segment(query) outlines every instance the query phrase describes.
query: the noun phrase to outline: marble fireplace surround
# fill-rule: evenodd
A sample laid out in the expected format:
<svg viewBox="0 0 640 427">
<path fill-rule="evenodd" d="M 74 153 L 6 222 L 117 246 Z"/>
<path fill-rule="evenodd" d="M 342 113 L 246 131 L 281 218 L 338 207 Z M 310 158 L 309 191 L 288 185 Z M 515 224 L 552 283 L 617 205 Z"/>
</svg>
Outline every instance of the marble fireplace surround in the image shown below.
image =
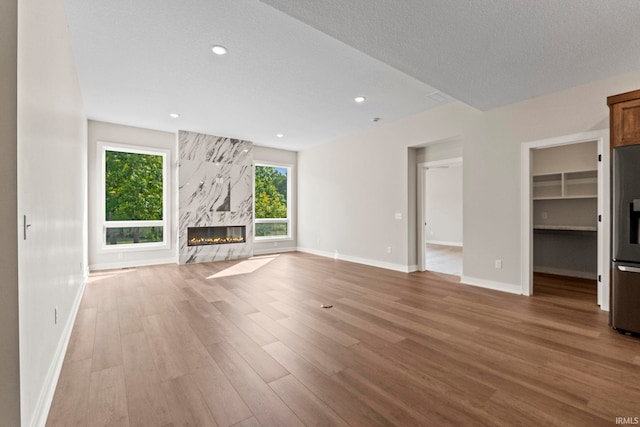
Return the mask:
<svg viewBox="0 0 640 427">
<path fill-rule="evenodd" d="M 179 264 L 248 258 L 253 255 L 253 182 L 254 178 L 253 161 L 253 146 L 252 142 L 185 131 L 178 131 L 179 170 L 179 226 L 178 234 Z M 192 246 L 188 245 L 188 227 L 213 227 L 215 226 L 245 226 L 246 239 L 245 243 L 235 243 Z"/>
</svg>

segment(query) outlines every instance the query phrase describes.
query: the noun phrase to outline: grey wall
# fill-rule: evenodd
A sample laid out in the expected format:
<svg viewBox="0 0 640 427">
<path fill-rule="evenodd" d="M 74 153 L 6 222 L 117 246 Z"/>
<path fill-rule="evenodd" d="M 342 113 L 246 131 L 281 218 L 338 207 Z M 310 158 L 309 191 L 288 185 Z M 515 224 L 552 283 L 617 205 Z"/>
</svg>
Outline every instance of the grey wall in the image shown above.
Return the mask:
<svg viewBox="0 0 640 427">
<path fill-rule="evenodd" d="M 2 149 L 0 160 L 0 192 L 2 199 L 0 206 L 0 222 L 5 225 L 0 228 L 0 269 L 2 276 L 0 284 L 0 357 L 0 426 L 20 426 L 19 332 L 18 297 L 17 216 L 17 43 L 18 39 L 17 24 L 17 14 L 18 4 L 17 0 L 0 1 L 0 142 Z"/>
</svg>

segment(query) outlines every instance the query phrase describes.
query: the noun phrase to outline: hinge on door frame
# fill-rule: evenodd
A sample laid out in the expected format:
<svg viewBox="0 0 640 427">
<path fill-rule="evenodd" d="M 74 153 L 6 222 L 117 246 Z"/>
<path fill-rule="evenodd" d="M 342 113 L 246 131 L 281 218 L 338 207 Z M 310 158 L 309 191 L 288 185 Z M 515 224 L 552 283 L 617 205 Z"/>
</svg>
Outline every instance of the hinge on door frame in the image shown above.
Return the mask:
<svg viewBox="0 0 640 427">
<path fill-rule="evenodd" d="M 598 154 L 598 161 L 601 162 L 602 160 L 602 154 Z"/>
<path fill-rule="evenodd" d="M 600 275 L 598 275 L 598 282 L 601 282 L 602 280 L 602 276 Z"/>
<path fill-rule="evenodd" d="M 602 215 L 598 215 L 598 222 L 602 222 Z"/>
</svg>

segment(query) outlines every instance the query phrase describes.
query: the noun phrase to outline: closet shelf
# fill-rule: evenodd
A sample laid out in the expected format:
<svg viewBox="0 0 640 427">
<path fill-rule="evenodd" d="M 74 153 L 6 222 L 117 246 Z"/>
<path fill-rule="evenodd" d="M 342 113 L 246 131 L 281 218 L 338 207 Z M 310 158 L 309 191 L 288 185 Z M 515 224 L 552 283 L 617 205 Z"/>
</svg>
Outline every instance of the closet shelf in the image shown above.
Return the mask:
<svg viewBox="0 0 640 427">
<path fill-rule="evenodd" d="M 597 231 L 597 226 L 588 226 L 566 225 L 533 225 L 534 230 L 548 230 L 571 231 L 593 231 L 593 232 Z"/>
</svg>

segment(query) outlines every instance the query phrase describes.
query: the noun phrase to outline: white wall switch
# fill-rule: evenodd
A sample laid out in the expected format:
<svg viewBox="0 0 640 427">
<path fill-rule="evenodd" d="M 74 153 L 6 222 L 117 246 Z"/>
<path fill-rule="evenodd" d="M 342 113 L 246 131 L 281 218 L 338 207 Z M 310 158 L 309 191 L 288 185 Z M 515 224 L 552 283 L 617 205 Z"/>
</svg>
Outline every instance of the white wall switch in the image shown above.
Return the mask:
<svg viewBox="0 0 640 427">
<path fill-rule="evenodd" d="M 402 220 L 403 216 L 404 215 L 400 212 L 396 212 L 394 216 L 395 219 L 398 220 Z"/>
<path fill-rule="evenodd" d="M 495 268 L 498 269 L 502 269 L 502 260 L 498 259 L 496 260 L 495 261 Z"/>
</svg>

